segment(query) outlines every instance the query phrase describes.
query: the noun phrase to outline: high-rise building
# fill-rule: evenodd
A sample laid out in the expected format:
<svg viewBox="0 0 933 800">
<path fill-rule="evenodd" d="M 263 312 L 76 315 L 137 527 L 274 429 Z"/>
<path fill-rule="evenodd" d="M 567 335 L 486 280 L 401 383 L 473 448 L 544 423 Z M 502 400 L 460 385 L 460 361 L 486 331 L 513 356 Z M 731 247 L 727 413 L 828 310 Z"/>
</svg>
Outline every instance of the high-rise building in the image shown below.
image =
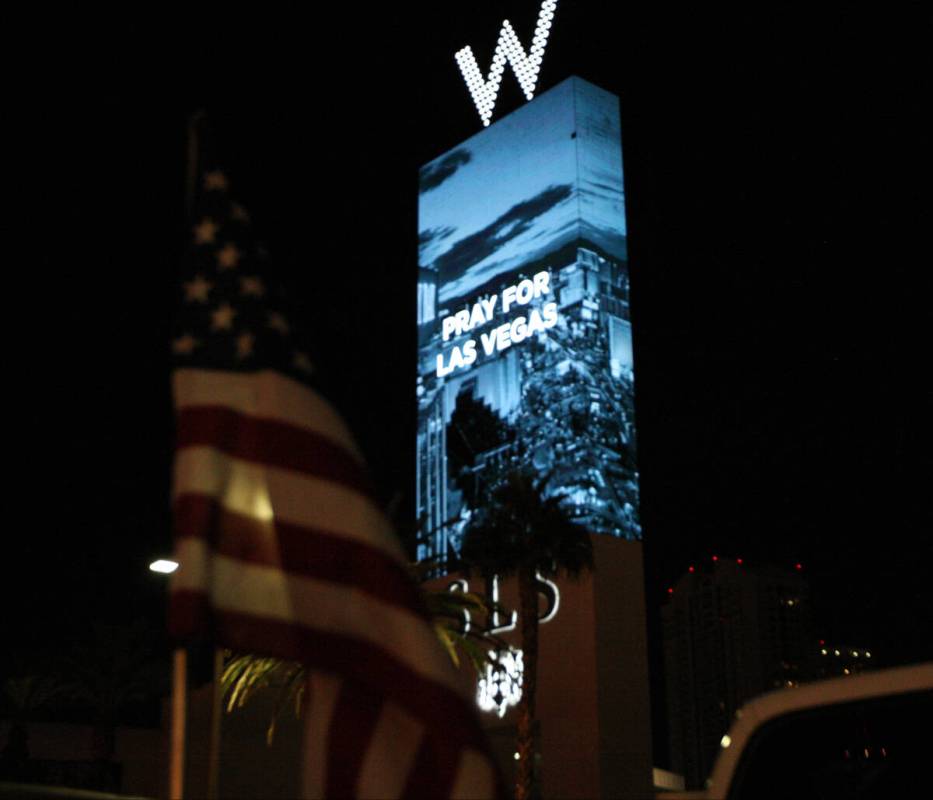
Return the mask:
<svg viewBox="0 0 933 800">
<path fill-rule="evenodd" d="M 817 647 L 818 656 L 814 658 L 813 678 L 818 679 L 859 675 L 874 668 L 875 664 L 875 658 L 871 649 L 861 646 L 829 642 L 825 640 L 820 640 Z"/>
<path fill-rule="evenodd" d="M 699 787 L 712 768 L 723 735 L 728 729 L 736 711 L 746 700 L 771 689 L 796 686 L 814 676 L 814 663 L 817 652 L 807 585 L 799 570 L 784 570 L 768 567 L 751 568 L 739 561 L 720 557 L 702 566 L 692 567 L 669 591 L 669 600 L 662 610 L 665 670 L 672 770 L 684 775 L 688 787 Z"/>
<path fill-rule="evenodd" d="M 543 480 L 546 497 L 560 496 L 575 520 L 592 534 L 594 570 L 576 582 L 555 576 L 546 593 L 539 645 L 537 711 L 539 734 L 535 762 L 544 796 L 640 799 L 651 794 L 652 766 L 644 592 L 635 451 L 634 383 L 619 106 L 617 97 L 579 78 L 569 78 L 421 168 L 419 202 L 417 512 L 420 521 L 417 560 L 434 562 L 436 576 L 456 570 L 465 530 L 491 496 L 491 490 L 512 470 L 530 471 Z M 496 670 L 480 678 L 477 697 L 504 768 L 514 768 L 516 702 L 521 692 L 521 646 L 516 583 L 513 577 L 497 584 L 508 625 L 473 620 L 500 634 L 509 647 L 496 647 Z M 468 576 L 448 575 L 444 580 L 466 589 Z"/>
</svg>

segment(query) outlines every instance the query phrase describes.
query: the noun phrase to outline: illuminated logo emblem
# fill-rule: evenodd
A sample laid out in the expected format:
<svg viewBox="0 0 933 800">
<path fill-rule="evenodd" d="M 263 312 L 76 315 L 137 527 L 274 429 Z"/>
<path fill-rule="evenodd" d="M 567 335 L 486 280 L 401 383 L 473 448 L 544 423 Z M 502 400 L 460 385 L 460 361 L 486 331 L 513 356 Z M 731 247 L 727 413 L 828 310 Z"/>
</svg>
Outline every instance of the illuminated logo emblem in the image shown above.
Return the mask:
<svg viewBox="0 0 933 800">
<path fill-rule="evenodd" d="M 482 710 L 496 713 L 501 719 L 509 708 L 520 701 L 522 694 L 522 679 L 523 673 L 522 650 L 509 647 L 506 649 L 489 651 L 489 661 L 484 675 L 480 677 L 477 689 L 477 703 Z"/>
<path fill-rule="evenodd" d="M 488 77 L 484 80 L 471 48 L 467 45 L 456 53 L 455 57 L 484 125 L 489 126 L 506 62 L 511 66 L 528 101 L 532 99 L 555 9 L 558 0 L 543 0 L 531 46 L 527 55 L 508 19 L 503 21 Z"/>
</svg>

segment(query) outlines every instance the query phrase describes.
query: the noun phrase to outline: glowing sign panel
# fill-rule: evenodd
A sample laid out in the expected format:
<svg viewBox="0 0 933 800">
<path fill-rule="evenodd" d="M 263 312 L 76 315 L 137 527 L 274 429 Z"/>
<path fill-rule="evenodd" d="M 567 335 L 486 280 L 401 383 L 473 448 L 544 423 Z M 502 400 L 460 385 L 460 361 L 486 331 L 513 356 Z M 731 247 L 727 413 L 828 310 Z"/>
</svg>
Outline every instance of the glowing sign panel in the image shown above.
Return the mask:
<svg viewBox="0 0 933 800">
<path fill-rule="evenodd" d="M 634 420 L 634 379 L 618 98 L 580 79 L 570 78 L 421 168 L 419 205 L 417 516 L 425 521 L 417 557 L 442 562 L 457 556 L 472 514 L 506 470 L 520 463 L 550 477 L 546 492 L 566 496 L 577 518 L 591 531 L 631 539 L 640 539 Z"/>
<path fill-rule="evenodd" d="M 484 126 L 489 126 L 506 62 L 511 65 L 527 100 L 533 99 L 536 83 L 558 0 L 543 0 L 530 50 L 527 55 L 508 19 L 503 21 L 488 77 L 485 81 L 470 46 L 466 46 L 454 55 L 479 113 Z"/>
</svg>

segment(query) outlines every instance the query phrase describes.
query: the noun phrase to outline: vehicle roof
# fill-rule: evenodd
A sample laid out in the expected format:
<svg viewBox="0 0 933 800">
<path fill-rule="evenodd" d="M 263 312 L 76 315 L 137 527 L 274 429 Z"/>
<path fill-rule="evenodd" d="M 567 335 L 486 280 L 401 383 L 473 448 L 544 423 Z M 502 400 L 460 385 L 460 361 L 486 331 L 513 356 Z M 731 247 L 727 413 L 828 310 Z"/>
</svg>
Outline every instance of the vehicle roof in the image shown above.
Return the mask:
<svg viewBox="0 0 933 800">
<path fill-rule="evenodd" d="M 734 771 L 751 735 L 767 721 L 785 714 L 816 707 L 933 688 L 933 662 L 863 673 L 857 676 L 835 678 L 803 685 L 790 689 L 779 689 L 755 698 L 736 712 L 736 720 L 729 730 L 730 744 L 721 748 L 706 788 L 706 797 L 721 798 L 727 793 Z"/>
</svg>

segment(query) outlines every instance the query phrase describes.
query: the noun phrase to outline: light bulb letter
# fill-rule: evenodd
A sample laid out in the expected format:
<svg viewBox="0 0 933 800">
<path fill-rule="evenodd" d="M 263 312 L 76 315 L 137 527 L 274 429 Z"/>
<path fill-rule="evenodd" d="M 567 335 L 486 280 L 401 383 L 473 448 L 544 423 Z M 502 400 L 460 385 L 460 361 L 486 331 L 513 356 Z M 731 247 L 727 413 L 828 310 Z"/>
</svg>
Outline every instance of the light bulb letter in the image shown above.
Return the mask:
<svg viewBox="0 0 933 800">
<path fill-rule="evenodd" d="M 489 73 L 485 81 L 470 46 L 463 47 L 454 55 L 484 126 L 489 126 L 503 72 L 506 63 L 510 64 L 527 100 L 533 99 L 538 75 L 556 7 L 556 0 L 544 0 L 541 5 L 531 45 L 527 55 L 508 19 L 503 21 Z"/>
</svg>

